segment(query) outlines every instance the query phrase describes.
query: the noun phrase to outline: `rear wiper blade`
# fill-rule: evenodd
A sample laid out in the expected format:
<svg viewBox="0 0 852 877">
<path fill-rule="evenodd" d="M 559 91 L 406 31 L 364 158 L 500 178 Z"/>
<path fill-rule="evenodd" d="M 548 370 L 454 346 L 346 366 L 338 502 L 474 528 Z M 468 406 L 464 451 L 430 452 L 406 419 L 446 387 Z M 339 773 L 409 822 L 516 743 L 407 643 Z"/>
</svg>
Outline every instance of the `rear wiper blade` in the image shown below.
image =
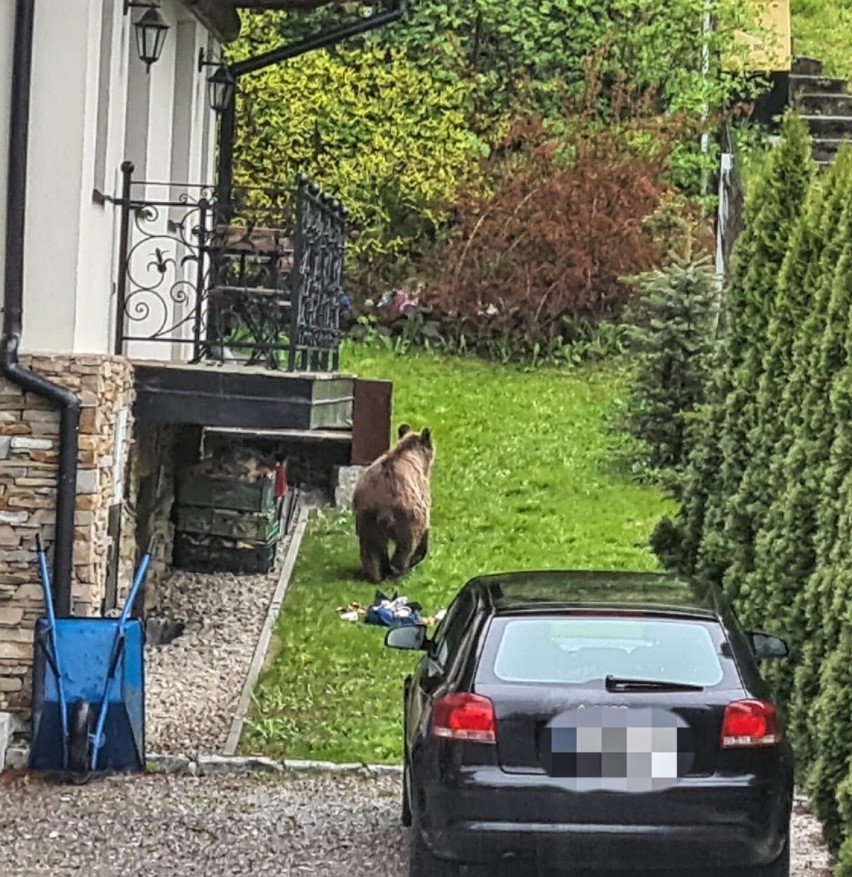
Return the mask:
<svg viewBox="0 0 852 877">
<path fill-rule="evenodd" d="M 605 678 L 605 685 L 608 690 L 657 691 L 704 691 L 703 686 L 670 681 L 616 677 L 608 674 Z"/>
</svg>

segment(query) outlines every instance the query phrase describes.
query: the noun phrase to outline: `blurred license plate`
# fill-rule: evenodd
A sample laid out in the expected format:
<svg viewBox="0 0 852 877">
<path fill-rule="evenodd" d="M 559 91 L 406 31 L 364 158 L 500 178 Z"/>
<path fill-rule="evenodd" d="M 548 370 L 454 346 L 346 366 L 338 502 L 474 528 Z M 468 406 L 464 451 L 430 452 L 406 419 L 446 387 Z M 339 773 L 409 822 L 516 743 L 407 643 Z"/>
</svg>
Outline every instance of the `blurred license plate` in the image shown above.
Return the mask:
<svg viewBox="0 0 852 877">
<path fill-rule="evenodd" d="M 549 775 L 565 779 L 569 788 L 578 791 L 601 790 L 631 792 L 644 792 L 672 788 L 689 770 L 695 758 L 694 735 L 687 723 L 676 714 L 660 708 L 588 707 L 564 712 L 552 719 L 543 730 L 540 742 L 540 757 L 542 765 Z"/>
</svg>

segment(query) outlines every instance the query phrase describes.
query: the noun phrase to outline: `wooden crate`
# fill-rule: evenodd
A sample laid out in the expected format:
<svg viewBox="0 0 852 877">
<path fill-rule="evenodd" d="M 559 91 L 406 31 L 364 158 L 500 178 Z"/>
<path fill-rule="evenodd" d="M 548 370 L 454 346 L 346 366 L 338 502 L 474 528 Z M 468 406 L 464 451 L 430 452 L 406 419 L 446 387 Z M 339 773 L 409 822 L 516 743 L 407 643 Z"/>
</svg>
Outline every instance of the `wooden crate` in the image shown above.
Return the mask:
<svg viewBox="0 0 852 877">
<path fill-rule="evenodd" d="M 179 506 L 203 507 L 234 511 L 256 513 L 275 513 L 274 482 L 273 475 L 255 483 L 237 479 L 187 475 L 178 479 L 176 500 Z"/>
<path fill-rule="evenodd" d="M 249 574 L 267 574 L 274 568 L 278 542 L 276 538 L 268 542 L 249 542 L 239 546 L 234 544 L 234 540 L 217 537 L 178 532 L 175 537 L 173 563 L 176 568 L 202 573 L 228 572 L 240 575 Z"/>
<path fill-rule="evenodd" d="M 219 509 L 202 506 L 192 506 L 184 505 L 177 508 L 177 527 L 178 531 L 203 535 L 212 535 L 235 539 L 245 539 L 265 542 L 280 535 L 280 524 L 274 512 L 256 514 Z"/>
</svg>

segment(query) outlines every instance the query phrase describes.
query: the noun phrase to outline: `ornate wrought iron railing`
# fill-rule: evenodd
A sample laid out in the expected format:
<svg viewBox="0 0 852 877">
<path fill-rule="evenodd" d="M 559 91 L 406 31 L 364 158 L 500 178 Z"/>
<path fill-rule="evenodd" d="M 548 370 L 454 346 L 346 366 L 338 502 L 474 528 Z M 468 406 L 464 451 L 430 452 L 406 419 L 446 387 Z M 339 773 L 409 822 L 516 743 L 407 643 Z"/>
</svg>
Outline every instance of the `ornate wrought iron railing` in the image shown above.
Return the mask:
<svg viewBox="0 0 852 877">
<path fill-rule="evenodd" d="M 339 321 L 345 249 L 346 210 L 305 176 L 300 176 L 294 189 L 239 189 L 232 204 L 218 205 L 211 187 L 134 180 L 132 163 L 122 165 L 121 220 L 115 351 L 136 358 L 163 358 L 163 345 L 170 345 L 167 359 L 194 362 L 213 360 L 296 370 L 333 370 L 338 367 Z"/>
</svg>

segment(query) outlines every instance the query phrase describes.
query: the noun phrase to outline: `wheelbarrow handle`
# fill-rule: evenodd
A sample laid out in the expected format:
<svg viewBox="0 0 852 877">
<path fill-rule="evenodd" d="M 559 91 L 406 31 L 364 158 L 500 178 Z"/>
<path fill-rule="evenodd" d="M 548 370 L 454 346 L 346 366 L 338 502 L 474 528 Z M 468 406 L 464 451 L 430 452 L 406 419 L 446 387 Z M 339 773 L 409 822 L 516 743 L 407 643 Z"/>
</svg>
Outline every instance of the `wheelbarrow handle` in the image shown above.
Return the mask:
<svg viewBox="0 0 852 877">
<path fill-rule="evenodd" d="M 43 553 L 44 549 L 42 539 L 40 533 L 36 533 L 35 540 L 36 538 L 36 547 L 38 553 Z"/>
</svg>

